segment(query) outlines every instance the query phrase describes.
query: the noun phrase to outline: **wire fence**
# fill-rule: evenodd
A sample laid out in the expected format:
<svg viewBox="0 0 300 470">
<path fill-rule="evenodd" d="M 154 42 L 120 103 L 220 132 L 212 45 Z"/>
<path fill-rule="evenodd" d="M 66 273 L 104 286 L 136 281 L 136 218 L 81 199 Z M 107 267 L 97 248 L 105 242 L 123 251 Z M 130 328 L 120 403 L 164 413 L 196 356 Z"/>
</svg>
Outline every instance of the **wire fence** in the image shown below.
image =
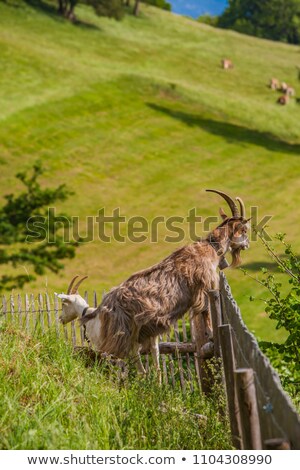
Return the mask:
<svg viewBox="0 0 300 470">
<path fill-rule="evenodd" d="M 255 338 L 249 331 L 243 322 L 240 311 L 232 295 L 225 276 L 221 272 L 220 279 L 220 290 L 210 292 L 210 310 L 194 318 L 188 314 L 174 326 L 170 332 L 160 337 L 160 358 L 163 384 L 180 387 L 183 393 L 189 390 L 210 394 L 220 379 L 212 374 L 208 362 L 213 356 L 223 363 L 223 384 L 227 397 L 227 405 L 230 421 L 233 444 L 236 448 L 249 449 L 284 448 L 300 449 L 300 419 L 288 395 L 284 392 L 277 374 L 266 357 L 261 351 Z M 56 296 L 47 294 L 29 295 L 3 296 L 0 305 L 2 316 L 6 321 L 16 323 L 29 334 L 34 334 L 37 330 L 43 333 L 50 331 L 55 332 L 56 336 L 70 342 L 74 348 L 90 349 L 82 329 L 73 321 L 63 326 L 59 320 L 61 305 Z M 97 306 L 101 297 L 95 291 L 90 295 L 85 291 L 85 300 L 92 306 Z M 151 366 L 151 357 L 146 351 L 143 357 L 144 364 L 147 372 Z M 211 326 L 209 318 L 211 318 L 213 327 L 213 341 L 208 331 Z M 239 386 L 241 376 L 243 380 Z"/>
<path fill-rule="evenodd" d="M 288 442 L 293 449 L 300 449 L 300 418 L 294 407 L 290 398 L 283 389 L 278 375 L 271 365 L 270 362 L 260 349 L 256 339 L 249 331 L 243 321 L 240 310 L 232 296 L 230 288 L 223 273 L 221 273 L 220 280 L 220 285 L 222 318 L 223 324 L 230 325 L 234 358 L 234 364 L 235 370 L 242 369 L 249 369 L 253 370 L 259 419 L 260 432 L 263 449 L 267 446 L 264 443 L 269 441 L 274 442 Z"/>
</svg>

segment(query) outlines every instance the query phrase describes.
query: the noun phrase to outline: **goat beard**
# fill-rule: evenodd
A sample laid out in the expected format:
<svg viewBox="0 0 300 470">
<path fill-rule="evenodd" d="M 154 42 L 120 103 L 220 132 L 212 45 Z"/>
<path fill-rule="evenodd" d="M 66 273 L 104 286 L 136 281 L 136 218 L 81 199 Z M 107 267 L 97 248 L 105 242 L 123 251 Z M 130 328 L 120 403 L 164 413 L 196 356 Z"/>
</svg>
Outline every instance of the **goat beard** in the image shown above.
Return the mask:
<svg viewBox="0 0 300 470">
<path fill-rule="evenodd" d="M 236 249 L 232 249 L 231 253 L 232 257 L 232 261 L 230 267 L 234 268 L 239 266 L 241 263 L 242 262 L 240 252 L 241 252 L 241 248 L 234 248 Z"/>
</svg>

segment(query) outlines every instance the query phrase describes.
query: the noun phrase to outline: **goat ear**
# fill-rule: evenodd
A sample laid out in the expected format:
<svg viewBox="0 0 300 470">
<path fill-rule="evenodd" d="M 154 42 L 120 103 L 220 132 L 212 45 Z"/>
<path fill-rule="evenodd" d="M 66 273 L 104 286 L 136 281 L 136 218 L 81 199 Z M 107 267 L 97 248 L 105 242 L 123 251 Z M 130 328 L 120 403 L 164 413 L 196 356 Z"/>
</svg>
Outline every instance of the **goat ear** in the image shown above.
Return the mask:
<svg viewBox="0 0 300 470">
<path fill-rule="evenodd" d="M 222 219 L 224 220 L 228 218 L 223 209 L 221 207 L 219 210 L 219 213 Z"/>
</svg>

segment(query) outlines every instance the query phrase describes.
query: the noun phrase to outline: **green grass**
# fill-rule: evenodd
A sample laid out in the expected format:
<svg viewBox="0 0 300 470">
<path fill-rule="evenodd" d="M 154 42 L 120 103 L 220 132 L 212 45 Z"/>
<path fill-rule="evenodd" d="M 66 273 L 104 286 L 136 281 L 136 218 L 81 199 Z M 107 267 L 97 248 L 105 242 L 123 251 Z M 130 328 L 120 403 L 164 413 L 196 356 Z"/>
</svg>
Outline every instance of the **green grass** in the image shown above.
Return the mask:
<svg viewBox="0 0 300 470">
<path fill-rule="evenodd" d="M 17 327 L 1 323 L 0 385 L 1 400 L 0 409 L 0 449 L 144 449 L 232 449 L 227 423 L 220 419 L 216 410 L 217 399 L 204 400 L 198 390 L 183 397 L 180 390 L 166 386 L 158 387 L 156 379 L 138 379 L 135 375 L 127 384 L 119 385 L 117 374 L 95 365 L 87 367 L 82 358 L 73 355 L 69 346 L 56 338 L 54 334 L 30 337 Z"/>
<path fill-rule="evenodd" d="M 276 105 L 277 94 L 270 91 L 266 85 L 273 76 L 294 86 L 299 97 L 299 86 L 295 67 L 299 62 L 299 49 L 293 46 L 252 38 L 228 31 L 214 29 L 190 20 L 144 5 L 139 19 L 127 14 L 122 22 L 96 17 L 91 9 L 84 7 L 77 8 L 80 25 L 75 26 L 42 9 L 18 2 L 16 7 L 0 3 L 0 62 L 2 73 L 0 79 L 0 134 L 1 196 L 20 188 L 13 175 L 21 168 L 29 168 L 36 159 L 41 159 L 47 169 L 44 180 L 49 186 L 64 182 L 75 191 L 75 195 L 58 208 L 80 218 L 82 231 L 86 215 L 96 216 L 99 208 L 105 207 L 108 214 L 117 206 L 126 217 L 141 215 L 150 221 L 157 216 L 187 216 L 189 208 L 195 207 L 202 217 L 216 215 L 221 202 L 218 197 L 204 192 L 204 188 L 219 188 L 244 198 L 247 207 L 258 206 L 260 215 L 271 214 L 270 233 L 286 232 L 290 241 L 299 249 L 298 225 L 300 152 L 300 107 L 294 99 L 287 108 Z M 80 247 L 74 260 L 66 262 L 64 271 L 58 276 L 50 273 L 25 288 L 26 291 L 64 290 L 70 278 L 76 273 L 89 274 L 86 289 L 106 290 L 119 283 L 135 271 L 155 263 L 179 246 L 189 242 L 188 233 L 181 243 L 165 243 L 164 236 L 168 233 L 161 227 L 158 243 L 104 243 L 96 240 Z M 241 308 L 247 325 L 263 339 L 281 339 L 282 333 L 274 330 L 264 312 L 264 303 L 249 303 L 249 296 L 264 297 L 260 287 L 237 271 L 226 271 L 232 290 Z M 243 254 L 244 265 L 253 275 L 270 261 L 259 242 L 253 242 L 249 251 Z M 227 73 L 220 68 L 220 60 L 226 56 L 233 60 L 235 68 Z M 17 266 L 15 274 L 31 273 L 31 266 Z"/>
</svg>

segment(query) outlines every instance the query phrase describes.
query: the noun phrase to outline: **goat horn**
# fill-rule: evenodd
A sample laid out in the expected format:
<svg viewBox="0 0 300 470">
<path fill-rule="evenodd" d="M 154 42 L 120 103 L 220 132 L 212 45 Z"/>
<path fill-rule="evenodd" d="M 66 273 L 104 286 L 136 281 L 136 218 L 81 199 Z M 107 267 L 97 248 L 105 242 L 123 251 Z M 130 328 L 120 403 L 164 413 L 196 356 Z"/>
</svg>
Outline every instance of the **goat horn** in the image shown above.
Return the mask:
<svg viewBox="0 0 300 470">
<path fill-rule="evenodd" d="M 245 206 L 242 199 L 238 197 L 236 197 L 236 199 L 239 203 L 240 207 L 240 213 L 241 217 L 243 217 L 244 220 L 246 217 L 246 213 Z"/>
<path fill-rule="evenodd" d="M 70 295 L 72 290 L 72 287 L 75 281 L 79 276 L 77 275 L 72 279 L 67 291 L 67 294 Z"/>
<path fill-rule="evenodd" d="M 72 290 L 72 294 L 76 294 L 78 291 L 78 289 L 82 282 L 87 278 L 88 278 L 88 276 L 84 276 L 81 280 L 79 280 L 75 286 L 74 286 Z"/>
<path fill-rule="evenodd" d="M 213 192 L 218 194 L 225 199 L 225 200 L 228 204 L 232 212 L 232 216 L 234 217 L 238 217 L 239 215 L 239 211 L 237 206 L 232 198 L 225 193 L 224 192 L 212 189 L 206 189 L 207 192 Z"/>
</svg>

